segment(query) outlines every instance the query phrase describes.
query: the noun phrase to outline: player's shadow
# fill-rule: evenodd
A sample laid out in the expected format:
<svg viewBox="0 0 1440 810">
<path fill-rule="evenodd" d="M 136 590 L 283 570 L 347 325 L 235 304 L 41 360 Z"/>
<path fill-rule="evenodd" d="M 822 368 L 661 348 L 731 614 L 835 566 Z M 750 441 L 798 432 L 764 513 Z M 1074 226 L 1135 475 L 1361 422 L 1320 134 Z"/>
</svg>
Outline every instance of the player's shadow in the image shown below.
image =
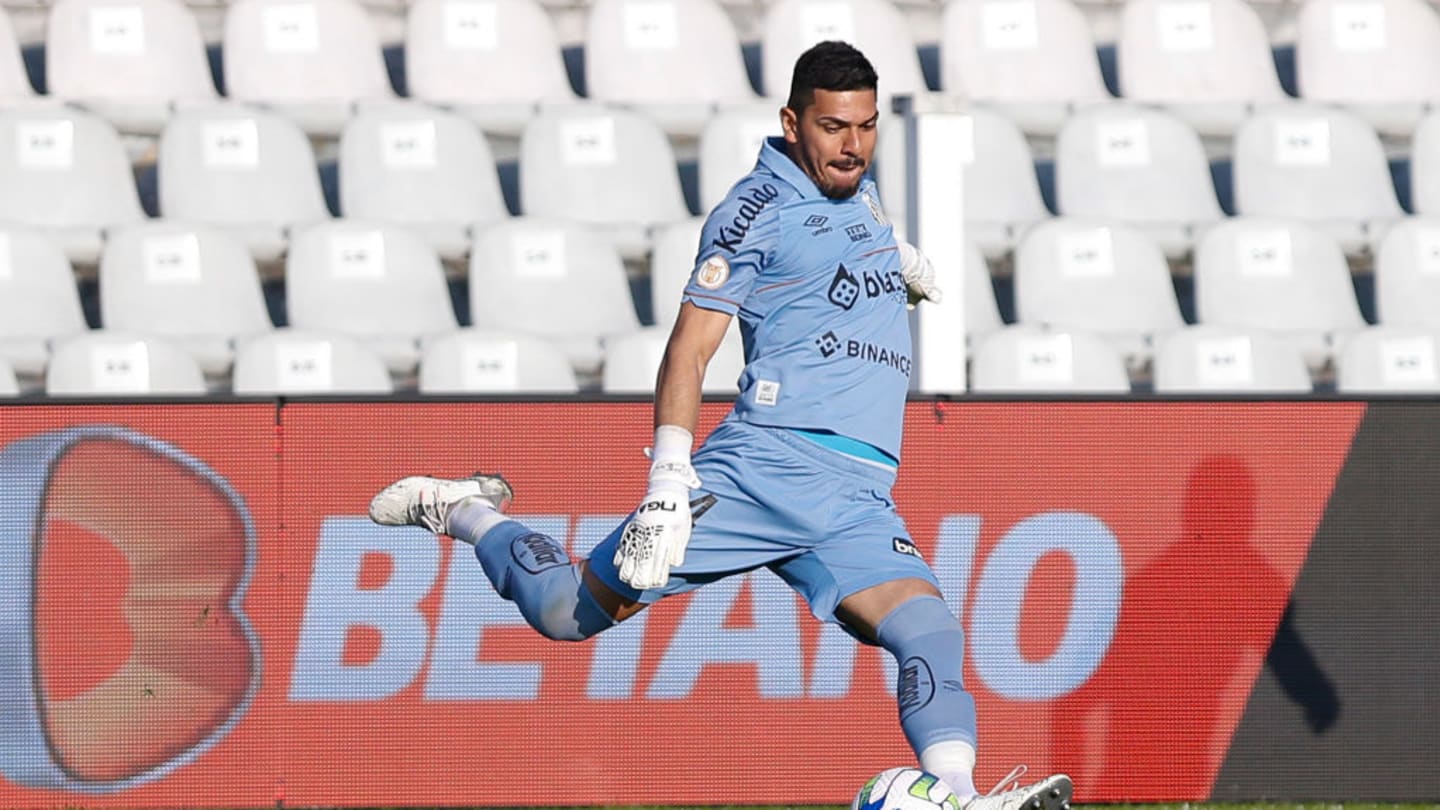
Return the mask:
<svg viewBox="0 0 1440 810">
<path fill-rule="evenodd" d="M 1287 604 L 1264 663 L 1286 696 L 1303 710 L 1306 722 L 1313 732 L 1321 734 L 1333 727 L 1340 713 L 1341 701 L 1333 683 L 1320 667 L 1318 662 L 1297 629 L 1293 618 L 1294 604 L 1293 598 Z"/>
</svg>

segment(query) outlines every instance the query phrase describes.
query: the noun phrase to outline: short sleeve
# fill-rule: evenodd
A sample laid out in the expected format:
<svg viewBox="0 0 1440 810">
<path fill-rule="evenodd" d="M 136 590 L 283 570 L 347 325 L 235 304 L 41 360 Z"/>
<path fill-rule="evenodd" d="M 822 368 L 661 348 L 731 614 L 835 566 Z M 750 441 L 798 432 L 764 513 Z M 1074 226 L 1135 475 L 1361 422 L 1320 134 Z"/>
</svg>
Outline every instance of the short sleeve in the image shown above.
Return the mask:
<svg viewBox="0 0 1440 810">
<path fill-rule="evenodd" d="M 776 183 L 757 177 L 741 183 L 711 212 L 703 227 L 696 262 L 682 299 L 704 308 L 735 314 L 751 290 L 757 277 L 774 249 L 778 236 L 778 212 L 782 192 Z"/>
</svg>

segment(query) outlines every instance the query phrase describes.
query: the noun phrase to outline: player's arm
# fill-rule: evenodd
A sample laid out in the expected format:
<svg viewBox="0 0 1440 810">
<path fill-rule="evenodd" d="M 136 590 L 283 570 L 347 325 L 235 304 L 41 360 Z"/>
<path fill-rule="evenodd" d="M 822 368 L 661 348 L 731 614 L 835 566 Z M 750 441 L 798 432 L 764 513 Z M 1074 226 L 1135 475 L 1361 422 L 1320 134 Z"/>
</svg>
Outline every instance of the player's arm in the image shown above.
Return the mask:
<svg viewBox="0 0 1440 810">
<path fill-rule="evenodd" d="M 680 427 L 693 434 L 697 425 L 704 375 L 709 363 L 723 340 L 733 317 L 727 313 L 699 307 L 686 300 L 681 306 L 679 315 L 672 331 L 657 375 L 654 422 L 656 429 L 668 425 Z"/>
<path fill-rule="evenodd" d="M 687 301 L 683 304 L 666 349 L 657 378 L 655 405 L 655 426 L 652 460 L 646 495 L 623 532 L 614 560 L 621 580 L 640 590 L 663 586 L 668 579 L 670 567 L 682 564 L 691 529 L 690 491 L 701 484 L 690 462 L 705 370 L 724 337 L 732 315 L 699 307 Z"/>
</svg>

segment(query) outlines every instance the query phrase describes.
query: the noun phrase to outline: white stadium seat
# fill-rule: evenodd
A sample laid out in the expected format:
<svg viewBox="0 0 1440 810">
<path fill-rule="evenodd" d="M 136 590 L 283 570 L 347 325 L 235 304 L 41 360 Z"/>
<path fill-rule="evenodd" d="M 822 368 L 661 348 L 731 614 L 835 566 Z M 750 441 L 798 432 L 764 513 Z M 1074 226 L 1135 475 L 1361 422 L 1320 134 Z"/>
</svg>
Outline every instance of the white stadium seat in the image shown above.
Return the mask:
<svg viewBox="0 0 1440 810">
<path fill-rule="evenodd" d="M 1323 231 L 1301 222 L 1249 216 L 1228 221 L 1212 229 L 1197 247 L 1194 268 L 1195 300 L 1199 323 L 1251 330 L 1269 330 L 1299 346 L 1311 368 L 1321 369 L 1347 334 L 1365 327 L 1348 266 L 1338 243 Z"/>
<path fill-rule="evenodd" d="M 1337 390 L 1343 393 L 1429 393 L 1440 392 L 1440 335 L 1438 330 L 1406 327 L 1375 326 L 1353 334 L 1348 339 L 1338 359 L 1336 379 Z"/>
<path fill-rule="evenodd" d="M 1363 253 L 1372 241 L 1389 223 L 1403 215 L 1391 178 L 1385 152 L 1373 128 L 1352 113 L 1315 104 L 1297 103 L 1267 108 L 1243 122 L 1236 132 L 1233 163 L 1235 206 L 1239 215 L 1299 218 L 1323 228 L 1338 240 L 1348 255 Z"/>
<path fill-rule="evenodd" d="M 1102 79 L 1096 47 L 1084 15 L 1068 0 L 950 0 L 944 8 L 941 26 L 941 84 L 945 91 L 998 109 L 1032 135 L 1054 135 L 1071 109 L 1111 99 Z"/>
<path fill-rule="evenodd" d="M 603 359 L 602 338 L 633 331 L 640 327 L 623 264 L 614 249 L 591 229 L 561 221 L 520 217 L 480 231 L 470 257 L 469 294 L 472 323 L 478 328 L 520 331 L 546 338 L 561 346 L 577 372 L 589 374 L 599 371 Z"/>
<path fill-rule="evenodd" d="M 458 326 L 442 266 L 436 253 L 417 235 L 401 227 L 354 220 L 339 220 L 306 228 L 294 235 L 286 262 L 286 282 L 289 323 L 296 328 L 343 335 L 359 341 L 384 359 L 393 374 L 404 375 L 414 371 L 420 358 L 420 340 L 457 330 Z"/>
<path fill-rule="evenodd" d="M 1389 229 L 1377 250 L 1374 273 L 1377 319 L 1382 325 L 1440 330 L 1440 216 L 1406 218 Z"/>
<path fill-rule="evenodd" d="M 1230 138 L 1241 121 L 1256 107 L 1282 102 L 1286 97 L 1280 85 L 1269 36 L 1257 11 L 1245 0 L 1128 0 L 1122 7 L 1117 46 L 1118 79 L 1122 96 L 1135 103 L 1159 105 L 1189 123 L 1201 136 Z"/>
<path fill-rule="evenodd" d="M 86 331 L 87 327 L 73 270 L 59 246 L 39 233 L 29 229 L 11 227 L 0 229 L 0 358 L 4 358 L 19 375 L 37 378 L 45 369 L 52 341 Z"/>
<path fill-rule="evenodd" d="M 1300 95 L 1310 101 L 1342 105 L 1384 134 L 1408 136 L 1426 109 L 1440 99 L 1440 16 L 1426 0 L 1308 0 L 1299 6 L 1296 22 L 1296 77 Z"/>
<path fill-rule="evenodd" d="M 0 357 L 0 397 L 13 397 L 18 395 L 20 391 L 17 377 L 10 365 L 3 357 Z"/>
<path fill-rule="evenodd" d="M 978 393 L 1099 393 L 1128 394 L 1131 390 L 1128 375 L 1121 354 L 1104 338 L 1082 331 L 1050 330 L 1035 326 L 1015 325 L 997 331 L 978 341 L 971 365 L 971 391 Z"/>
<path fill-rule="evenodd" d="M 666 136 L 656 123 L 636 112 L 600 105 L 580 105 L 544 110 L 529 122 L 522 137 L 519 163 L 521 206 L 524 214 L 603 226 L 603 232 L 626 259 L 643 259 L 650 249 L 649 232 L 650 227 L 690 217 L 682 195 L 675 155 Z"/>
<path fill-rule="evenodd" d="M 1065 215 L 1117 220 L 1142 230 L 1172 258 L 1182 258 L 1190 252 L 1197 234 L 1224 217 L 1216 195 L 1205 150 L 1197 134 L 1181 119 L 1163 111 L 1119 103 L 1087 108 L 1071 116 L 1062 127 L 1056 142 L 1056 189 L 1059 211 Z"/>
<path fill-rule="evenodd" d="M 678 316 L 684 290 L 695 267 L 704 217 L 696 217 L 675 222 L 656 230 L 650 265 L 651 302 L 654 324 L 667 328 L 673 325 Z"/>
<path fill-rule="evenodd" d="M 41 108 L 13 108 L 0 111 L 0 221 L 31 226 L 58 242 L 72 262 L 89 265 L 98 260 L 105 229 L 137 222 L 144 218 L 128 157 L 115 129 L 100 117 L 83 111 L 58 106 Z"/>
<path fill-rule="evenodd" d="M 579 391 L 576 377 L 564 352 L 546 340 L 525 333 L 474 329 L 464 329 L 426 342 L 420 365 L 418 386 L 421 393 L 431 394 L 482 393 L 526 393 L 567 394 Z"/>
<path fill-rule="evenodd" d="M 487 141 L 473 123 L 457 115 L 417 104 L 395 104 L 361 111 L 345 128 L 339 145 L 340 208 L 345 217 L 399 224 L 419 233 L 444 259 L 459 260 L 468 255 L 473 228 L 508 217 L 494 158 Z"/>
<path fill-rule="evenodd" d="M 630 106 L 653 118 L 671 136 L 697 138 L 715 107 L 755 100 L 744 66 L 739 38 L 729 16 L 715 0 L 591 0 L 584 51 L 588 94 L 591 99 Z"/>
<path fill-rule="evenodd" d="M 404 45 L 408 91 L 412 98 L 447 106 L 477 122 L 485 131 L 517 138 L 532 115 L 543 105 L 574 103 L 577 97 L 569 84 L 555 27 L 547 12 L 533 0 L 414 0 L 409 9 Z"/>
<path fill-rule="evenodd" d="M 1025 237 L 1015 255 L 1014 290 L 1017 319 L 1020 323 L 1062 329 L 1075 329 L 1104 336 L 1135 366 L 1147 362 L 1157 335 L 1184 326 L 1166 260 L 1157 245 L 1142 232 L 1134 228 L 1092 220 L 1061 218 L 1036 226 Z"/>
<path fill-rule="evenodd" d="M 55 347 L 46 375 L 45 390 L 49 396 L 136 396 L 205 394 L 207 389 L 200 366 L 189 353 L 164 340 L 130 332 L 97 330 L 66 338 Z"/>
<path fill-rule="evenodd" d="M 1306 362 L 1299 348 L 1292 342 L 1259 330 L 1207 325 L 1198 325 L 1168 333 L 1158 344 L 1154 361 L 1153 382 L 1155 392 L 1161 394 L 1310 393 L 1313 389 Z"/>
<path fill-rule="evenodd" d="M 307 138 L 295 123 L 273 113 L 234 104 L 177 111 L 160 138 L 157 165 L 159 206 L 166 217 L 224 227 L 238 236 L 259 262 L 272 262 L 283 256 L 290 229 L 330 219 L 322 194 L 314 154 Z"/>
<path fill-rule="evenodd" d="M 383 101 L 393 98 L 379 40 L 367 12 L 354 0 L 235 0 L 226 13 L 222 54 L 227 95 L 232 99 L 264 105 L 295 120 L 309 135 L 337 137 L 357 103 Z"/>
<path fill-rule="evenodd" d="M 174 106 L 179 104 L 212 101 L 217 97 L 200 29 L 191 11 L 180 0 L 59 0 L 52 6 L 47 25 L 46 78 L 50 95 L 84 107 L 104 117 L 122 131 L 152 135 L 161 132 Z"/>
<path fill-rule="evenodd" d="M 284 328 L 246 342 L 238 348 L 232 379 L 233 394 L 242 395 L 367 394 L 390 394 L 395 388 L 383 359 L 358 341 L 336 334 Z"/>
<path fill-rule="evenodd" d="M 102 323 L 106 328 L 161 337 L 193 355 L 208 376 L 228 374 L 233 361 L 234 342 L 272 329 L 255 264 L 244 245 L 231 235 L 213 228 L 172 221 L 154 221 L 128 227 L 111 234 L 101 258 L 98 275 Z"/>
</svg>

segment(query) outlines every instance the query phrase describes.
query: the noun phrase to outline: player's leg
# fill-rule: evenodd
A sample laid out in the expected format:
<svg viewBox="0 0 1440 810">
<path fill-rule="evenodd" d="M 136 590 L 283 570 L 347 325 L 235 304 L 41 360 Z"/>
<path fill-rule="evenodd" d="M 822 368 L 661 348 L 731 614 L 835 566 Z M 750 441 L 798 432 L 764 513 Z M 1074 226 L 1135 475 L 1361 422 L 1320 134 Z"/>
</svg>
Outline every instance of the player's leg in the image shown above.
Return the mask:
<svg viewBox="0 0 1440 810">
<path fill-rule="evenodd" d="M 1009 784 L 1011 779 L 1023 774 L 1023 770 L 1015 771 L 986 795 L 976 796 L 973 774 L 976 762 L 976 718 L 974 702 L 962 684 L 964 637 L 960 623 L 947 607 L 932 579 L 904 577 L 865 588 L 840 600 L 834 615 L 859 637 L 879 644 L 895 657 L 900 667 L 897 691 L 902 729 L 923 768 L 947 781 L 971 810 L 1062 810 L 1068 806 L 1073 791 L 1069 777 L 1056 774 L 1028 785 Z"/>
<path fill-rule="evenodd" d="M 528 624 L 549 639 L 574 641 L 585 640 L 636 611 L 591 576 L 587 577 L 582 563 L 573 563 L 559 543 L 505 516 L 502 512 L 514 495 L 510 485 L 500 476 L 477 474 L 470 478 L 453 480 L 416 476 L 396 481 L 374 497 L 369 510 L 372 520 L 385 525 L 417 525 L 472 545 L 484 571 L 499 595 L 515 603 Z"/>
</svg>

